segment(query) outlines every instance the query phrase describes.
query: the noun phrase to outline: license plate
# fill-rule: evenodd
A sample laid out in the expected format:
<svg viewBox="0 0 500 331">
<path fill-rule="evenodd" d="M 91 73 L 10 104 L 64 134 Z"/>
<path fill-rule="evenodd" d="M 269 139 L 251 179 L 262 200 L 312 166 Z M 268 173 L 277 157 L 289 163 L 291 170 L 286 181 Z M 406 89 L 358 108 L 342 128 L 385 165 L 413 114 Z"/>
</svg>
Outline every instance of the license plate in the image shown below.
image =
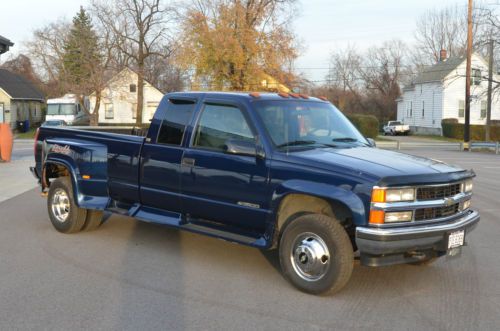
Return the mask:
<svg viewBox="0 0 500 331">
<path fill-rule="evenodd" d="M 463 230 L 459 231 L 457 231 L 449 234 L 448 241 L 448 249 L 463 246 L 464 243 L 465 231 Z"/>
</svg>

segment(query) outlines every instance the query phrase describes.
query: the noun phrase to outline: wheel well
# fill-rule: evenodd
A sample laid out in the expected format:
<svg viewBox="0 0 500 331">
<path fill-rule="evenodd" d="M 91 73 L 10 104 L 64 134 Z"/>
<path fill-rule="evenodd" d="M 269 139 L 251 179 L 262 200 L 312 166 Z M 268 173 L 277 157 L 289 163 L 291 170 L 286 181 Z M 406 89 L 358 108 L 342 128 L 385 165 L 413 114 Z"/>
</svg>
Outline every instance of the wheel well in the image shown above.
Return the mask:
<svg viewBox="0 0 500 331">
<path fill-rule="evenodd" d="M 273 246 L 277 245 L 278 238 L 281 231 L 286 224 L 303 215 L 312 213 L 315 214 L 320 214 L 336 218 L 344 227 L 351 238 L 354 234 L 354 230 L 352 213 L 346 205 L 340 202 L 333 200 L 329 200 L 305 194 L 289 194 L 282 200 L 278 209 L 275 232 L 275 240 Z"/>
<path fill-rule="evenodd" d="M 285 223 L 299 216 L 310 213 L 321 214 L 334 217 L 342 224 L 352 221 L 352 213 L 345 205 L 337 201 L 328 200 L 313 196 L 302 194 L 290 194 L 281 201 L 278 211 L 277 218 L 277 228 L 281 229 Z"/>
<path fill-rule="evenodd" d="M 51 163 L 49 163 L 44 167 L 43 172 L 42 184 L 44 188 L 48 188 L 50 185 L 50 179 L 55 178 L 61 177 L 70 176 L 70 173 L 67 167 L 62 165 Z"/>
</svg>

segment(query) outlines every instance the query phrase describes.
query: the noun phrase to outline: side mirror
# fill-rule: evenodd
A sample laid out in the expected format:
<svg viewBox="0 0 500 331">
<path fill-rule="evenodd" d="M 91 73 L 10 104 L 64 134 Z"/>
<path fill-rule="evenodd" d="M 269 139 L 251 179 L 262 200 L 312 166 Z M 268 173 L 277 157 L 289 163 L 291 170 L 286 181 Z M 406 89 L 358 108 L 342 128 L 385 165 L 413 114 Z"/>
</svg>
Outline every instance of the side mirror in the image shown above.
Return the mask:
<svg viewBox="0 0 500 331">
<path fill-rule="evenodd" d="M 225 142 L 224 148 L 224 152 L 228 154 L 240 155 L 249 156 L 254 156 L 254 157 L 258 156 L 256 145 L 253 141 L 249 141 L 233 139 L 230 139 Z"/>
<path fill-rule="evenodd" d="M 371 147 L 376 147 L 376 143 L 374 139 L 370 138 L 366 138 L 368 142 Z"/>
</svg>

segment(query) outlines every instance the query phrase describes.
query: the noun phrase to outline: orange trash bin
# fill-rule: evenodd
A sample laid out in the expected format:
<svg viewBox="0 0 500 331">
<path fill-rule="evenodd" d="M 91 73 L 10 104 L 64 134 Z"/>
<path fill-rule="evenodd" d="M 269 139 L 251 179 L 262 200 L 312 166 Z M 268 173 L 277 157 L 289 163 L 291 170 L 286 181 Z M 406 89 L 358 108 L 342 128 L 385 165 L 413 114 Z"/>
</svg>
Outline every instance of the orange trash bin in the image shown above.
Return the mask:
<svg viewBox="0 0 500 331">
<path fill-rule="evenodd" d="M 11 159 L 12 150 L 13 146 L 13 136 L 12 131 L 9 124 L 7 123 L 0 123 L 0 160 L 4 162 L 9 162 Z"/>
</svg>

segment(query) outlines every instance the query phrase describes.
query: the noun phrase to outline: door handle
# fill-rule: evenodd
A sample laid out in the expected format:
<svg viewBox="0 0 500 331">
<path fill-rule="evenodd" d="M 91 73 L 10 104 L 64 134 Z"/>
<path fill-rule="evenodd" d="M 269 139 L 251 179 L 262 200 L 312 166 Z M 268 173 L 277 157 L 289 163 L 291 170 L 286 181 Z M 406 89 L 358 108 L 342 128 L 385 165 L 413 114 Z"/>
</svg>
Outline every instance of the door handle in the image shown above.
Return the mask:
<svg viewBox="0 0 500 331">
<path fill-rule="evenodd" d="M 181 164 L 185 166 L 193 167 L 195 164 L 195 159 L 191 158 L 187 158 L 185 157 L 183 158 L 182 159 Z"/>
</svg>

